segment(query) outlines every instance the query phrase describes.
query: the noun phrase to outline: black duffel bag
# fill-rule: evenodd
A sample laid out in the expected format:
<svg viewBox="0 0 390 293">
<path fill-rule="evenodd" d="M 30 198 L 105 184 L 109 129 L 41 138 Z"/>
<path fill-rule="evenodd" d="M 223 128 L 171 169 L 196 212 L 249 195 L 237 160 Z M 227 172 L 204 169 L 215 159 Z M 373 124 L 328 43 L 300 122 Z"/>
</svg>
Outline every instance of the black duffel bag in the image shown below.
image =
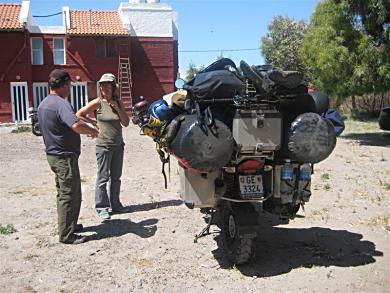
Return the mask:
<svg viewBox="0 0 390 293">
<path fill-rule="evenodd" d="M 227 70 L 216 70 L 214 71 L 199 73 L 192 82 L 185 87 L 199 100 L 216 98 L 214 99 L 223 98 L 233 98 L 237 94 L 242 94 L 245 89 L 245 84 L 237 77 L 235 73 Z"/>
</svg>

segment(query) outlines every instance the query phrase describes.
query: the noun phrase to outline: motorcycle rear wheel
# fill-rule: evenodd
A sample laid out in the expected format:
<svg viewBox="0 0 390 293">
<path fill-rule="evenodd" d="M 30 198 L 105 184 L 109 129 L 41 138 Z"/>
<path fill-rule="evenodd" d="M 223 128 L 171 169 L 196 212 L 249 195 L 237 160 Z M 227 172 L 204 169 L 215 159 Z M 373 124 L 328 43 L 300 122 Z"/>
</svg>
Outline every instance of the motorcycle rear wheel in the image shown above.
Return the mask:
<svg viewBox="0 0 390 293">
<path fill-rule="evenodd" d="M 253 237 L 240 237 L 238 231 L 239 227 L 238 218 L 235 214 L 231 207 L 229 203 L 225 203 L 222 214 L 221 233 L 221 238 L 224 252 L 231 263 L 236 264 L 243 264 L 249 261 L 252 256 L 253 251 L 252 247 L 253 243 Z"/>
<path fill-rule="evenodd" d="M 39 124 L 40 123 L 36 123 L 32 124 L 32 133 L 36 136 L 42 136 L 41 130 Z"/>
</svg>

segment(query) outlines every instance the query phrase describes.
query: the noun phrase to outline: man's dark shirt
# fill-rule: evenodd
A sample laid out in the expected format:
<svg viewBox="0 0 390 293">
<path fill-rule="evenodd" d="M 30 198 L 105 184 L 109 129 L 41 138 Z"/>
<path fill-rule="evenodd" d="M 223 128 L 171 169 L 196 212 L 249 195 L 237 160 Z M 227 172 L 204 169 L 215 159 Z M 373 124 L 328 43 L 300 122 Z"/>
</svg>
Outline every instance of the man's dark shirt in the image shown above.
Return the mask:
<svg viewBox="0 0 390 293">
<path fill-rule="evenodd" d="M 80 154 L 80 135 L 72 130 L 72 125 L 78 121 L 78 119 L 72 107 L 68 101 L 56 95 L 49 95 L 41 102 L 38 108 L 38 118 L 44 141 L 46 148 L 46 152 L 48 155 L 61 156 L 68 156 L 76 154 Z"/>
</svg>

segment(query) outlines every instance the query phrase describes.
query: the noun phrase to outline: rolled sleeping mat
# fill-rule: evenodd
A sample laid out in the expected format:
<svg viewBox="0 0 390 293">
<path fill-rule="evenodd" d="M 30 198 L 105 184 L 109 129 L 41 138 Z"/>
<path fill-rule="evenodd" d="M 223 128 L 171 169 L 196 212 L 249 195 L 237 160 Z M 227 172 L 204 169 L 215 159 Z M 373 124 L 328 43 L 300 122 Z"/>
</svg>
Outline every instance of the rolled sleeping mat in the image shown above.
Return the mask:
<svg viewBox="0 0 390 293">
<path fill-rule="evenodd" d="M 316 90 L 315 91 L 309 92 L 309 94 L 312 98 L 314 103 L 315 109 L 315 113 L 321 114 L 322 113 L 326 111 L 329 107 L 329 98 L 327 94 L 323 92 Z"/>
<path fill-rule="evenodd" d="M 302 93 L 293 98 L 284 99 L 280 100 L 278 107 L 281 112 L 300 114 L 311 112 L 317 113 L 315 103 L 311 95 L 310 95 L 306 92 L 302 92 Z"/>
<path fill-rule="evenodd" d="M 292 159 L 300 163 L 317 163 L 327 158 L 332 152 L 336 144 L 336 133 L 333 124 L 328 120 L 315 113 L 305 113 L 300 115 L 292 122 L 290 127 L 287 141 L 288 143 L 288 149 L 291 153 Z"/>
<path fill-rule="evenodd" d="M 282 86 L 286 88 L 292 89 L 298 87 L 301 83 L 303 79 L 303 73 L 296 71 L 285 71 L 279 68 L 272 68 L 274 69 L 268 71 L 267 74 L 269 78 L 277 84 Z"/>
<path fill-rule="evenodd" d="M 196 113 L 190 115 L 183 115 L 186 117 L 180 122 L 180 127 L 175 136 L 170 143 L 169 148 L 172 154 L 176 156 L 183 165 L 191 169 L 201 172 L 208 172 L 215 171 L 226 165 L 229 161 L 233 152 L 235 143 L 231 131 L 224 123 L 217 119 L 214 119 L 214 125 L 208 126 L 205 124 L 199 126 Z"/>
<path fill-rule="evenodd" d="M 329 107 L 329 100 L 328 96 L 324 93 L 319 91 L 311 92 L 307 93 L 307 89 L 304 85 L 300 85 L 296 90 L 301 90 L 302 93 L 293 98 L 287 99 L 281 99 L 279 106 L 281 111 L 299 114 L 310 112 L 320 114 L 325 112 Z M 281 87 L 278 88 L 281 89 Z"/>
</svg>

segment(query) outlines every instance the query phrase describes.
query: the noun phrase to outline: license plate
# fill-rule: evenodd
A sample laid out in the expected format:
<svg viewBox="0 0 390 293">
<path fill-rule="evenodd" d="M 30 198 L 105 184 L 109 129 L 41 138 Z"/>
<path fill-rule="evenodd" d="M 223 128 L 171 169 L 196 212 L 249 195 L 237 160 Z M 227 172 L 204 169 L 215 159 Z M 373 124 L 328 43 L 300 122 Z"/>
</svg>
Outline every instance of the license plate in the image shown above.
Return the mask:
<svg viewBox="0 0 390 293">
<path fill-rule="evenodd" d="M 240 193 L 242 198 L 245 199 L 250 199 L 260 197 L 263 195 L 263 186 L 262 175 L 240 175 L 239 178 Z"/>
</svg>

